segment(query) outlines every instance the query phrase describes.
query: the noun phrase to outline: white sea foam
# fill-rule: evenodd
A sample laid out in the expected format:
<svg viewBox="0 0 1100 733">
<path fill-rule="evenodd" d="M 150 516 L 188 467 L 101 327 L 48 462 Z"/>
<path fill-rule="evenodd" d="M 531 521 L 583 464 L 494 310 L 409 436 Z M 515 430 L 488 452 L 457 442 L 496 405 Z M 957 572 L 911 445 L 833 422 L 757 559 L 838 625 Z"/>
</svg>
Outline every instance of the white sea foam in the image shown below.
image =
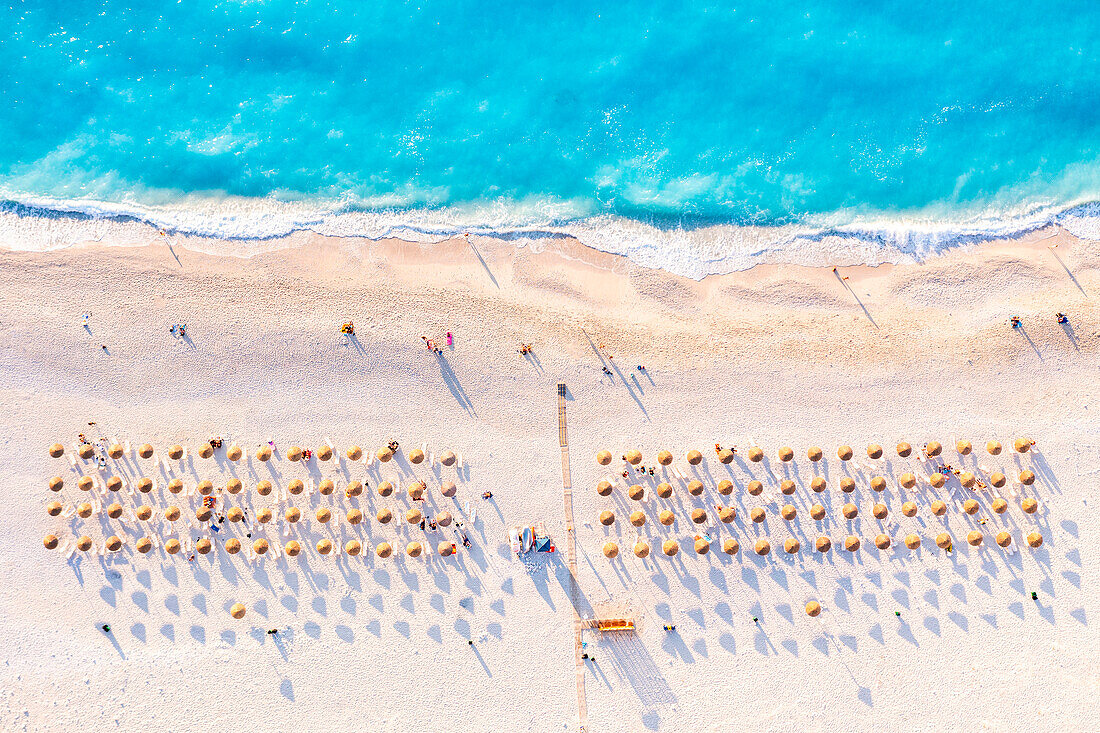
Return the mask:
<svg viewBox="0 0 1100 733">
<path fill-rule="evenodd" d="M 1100 203 L 1083 203 L 1068 207 L 1041 207 L 1008 215 L 989 215 L 959 222 L 937 221 L 926 216 L 895 220 L 840 212 L 829 218 L 817 217 L 797 225 L 773 226 L 736 225 L 662 226 L 612 214 L 585 214 L 580 204 L 564 201 L 535 201 L 459 207 L 392 209 L 342 203 L 192 196 L 164 206 L 23 197 L 0 205 L 0 248 L 45 251 L 94 243 L 136 247 L 169 238 L 178 245 L 211 253 L 245 257 L 287 246 L 285 236 L 304 231 L 335 237 L 394 238 L 428 244 L 467 234 L 494 238 L 538 250 L 550 240 L 571 237 L 595 249 L 627 257 L 638 264 L 694 278 L 746 269 L 761 263 L 786 263 L 815 266 L 919 262 L 951 249 L 997 239 L 1018 237 L 1054 223 L 1083 238 L 1100 238 Z"/>
</svg>

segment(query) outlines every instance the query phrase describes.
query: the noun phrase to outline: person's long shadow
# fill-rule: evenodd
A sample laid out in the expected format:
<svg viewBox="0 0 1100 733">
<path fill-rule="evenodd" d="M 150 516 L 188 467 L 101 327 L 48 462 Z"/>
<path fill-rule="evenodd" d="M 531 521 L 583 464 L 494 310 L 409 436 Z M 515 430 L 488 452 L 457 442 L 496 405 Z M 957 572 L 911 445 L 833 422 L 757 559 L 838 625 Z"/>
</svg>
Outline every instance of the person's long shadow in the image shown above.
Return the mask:
<svg viewBox="0 0 1100 733">
<path fill-rule="evenodd" d="M 1020 333 L 1035 352 L 1041 361 L 1043 361 L 1042 355 L 1037 346 L 1026 331 L 1025 327 L 1021 323 L 1015 330 L 1019 331 Z"/>
<path fill-rule="evenodd" d="M 1062 328 L 1075 350 L 1080 351 L 1079 343 L 1072 326 L 1068 321 L 1061 324 Z"/>
<path fill-rule="evenodd" d="M 467 237 L 466 239 L 467 243 L 489 276 L 494 285 L 499 289 L 500 285 L 489 267 L 486 261 L 471 241 Z"/>
<path fill-rule="evenodd" d="M 365 354 L 366 350 L 358 339 L 357 335 L 353 333 L 349 334 L 346 334 L 348 341 L 359 354 Z"/>
<path fill-rule="evenodd" d="M 441 375 L 447 387 L 461 407 L 475 417 L 477 414 L 471 401 L 465 390 L 462 386 L 450 365 L 445 356 L 436 353 L 437 361 L 440 367 Z"/>
<path fill-rule="evenodd" d="M 528 351 L 524 356 L 527 361 L 532 364 L 539 374 L 543 374 L 544 372 L 541 362 L 536 354 L 532 351 Z"/>
<path fill-rule="evenodd" d="M 1086 297 L 1088 297 L 1086 292 L 1077 279 L 1073 274 L 1068 267 L 1055 251 L 1053 247 L 1049 247 L 1047 248 L 1063 268 L 1074 284 Z"/>
<path fill-rule="evenodd" d="M 863 311 L 865 315 L 875 328 L 879 328 L 878 325 L 873 318 L 866 307 L 845 278 L 841 276 L 837 269 L 833 267 L 833 274 L 837 279 L 849 292 Z"/>
</svg>

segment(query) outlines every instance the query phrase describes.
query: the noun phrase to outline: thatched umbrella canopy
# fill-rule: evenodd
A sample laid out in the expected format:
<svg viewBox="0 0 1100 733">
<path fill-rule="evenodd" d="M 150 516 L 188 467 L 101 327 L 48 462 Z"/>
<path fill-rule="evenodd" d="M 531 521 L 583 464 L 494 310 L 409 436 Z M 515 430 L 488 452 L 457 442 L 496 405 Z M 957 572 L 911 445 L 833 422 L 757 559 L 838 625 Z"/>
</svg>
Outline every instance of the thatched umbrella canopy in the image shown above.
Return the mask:
<svg viewBox="0 0 1100 733">
<path fill-rule="evenodd" d="M 290 506 L 285 512 L 284 516 L 286 521 L 290 523 L 297 523 L 301 517 L 301 512 L 298 507 Z"/>
<path fill-rule="evenodd" d="M 908 534 L 905 538 L 905 544 L 908 549 L 913 550 L 919 548 L 921 544 L 921 540 L 919 536 L 915 534 Z"/>
<path fill-rule="evenodd" d="M 598 465 L 605 466 L 609 465 L 613 459 L 611 452 L 605 449 L 606 450 L 600 450 L 596 455 L 596 460 Z"/>
<path fill-rule="evenodd" d="M 1000 472 L 995 472 L 990 475 L 990 485 L 996 488 L 1001 488 L 1005 486 L 1006 482 L 1006 475 Z"/>
<path fill-rule="evenodd" d="M 361 482 L 357 480 L 354 480 L 349 482 L 345 490 L 345 496 L 349 498 L 353 497 L 357 497 L 361 495 L 363 491 L 363 486 Z"/>
<path fill-rule="evenodd" d="M 273 517 L 272 509 L 268 507 L 264 507 L 259 509 L 256 515 L 257 521 L 262 524 L 269 523 Z"/>
<path fill-rule="evenodd" d="M 454 465 L 457 459 L 456 455 L 452 450 L 447 450 L 442 453 L 440 459 L 440 463 L 444 466 L 450 466 Z"/>
<path fill-rule="evenodd" d="M 206 522 L 210 520 L 212 516 L 212 510 L 210 507 L 200 506 L 195 513 L 196 519 L 201 522 Z"/>
<path fill-rule="evenodd" d="M 693 496 L 700 496 L 704 490 L 704 486 L 701 480 L 695 479 L 688 483 L 687 490 Z"/>
<path fill-rule="evenodd" d="M 673 487 L 668 482 L 662 482 L 657 485 L 656 492 L 659 497 L 667 499 L 671 497 L 673 492 Z"/>
<path fill-rule="evenodd" d="M 327 479 L 321 481 L 318 487 L 318 491 L 320 494 L 325 496 L 333 494 L 335 489 L 334 481 Z"/>
<path fill-rule="evenodd" d="M 674 513 L 670 510 L 665 509 L 661 511 L 659 515 L 659 520 L 662 525 L 667 526 L 671 526 L 675 521 L 675 517 Z"/>
<path fill-rule="evenodd" d="M 376 512 L 376 518 L 379 523 L 384 524 L 389 523 L 392 519 L 392 513 L 389 508 L 383 507 Z"/>
<path fill-rule="evenodd" d="M 111 445 L 108 449 L 108 456 L 114 459 L 118 459 L 122 457 L 124 453 L 124 447 L 120 444 L 115 443 Z"/>
<path fill-rule="evenodd" d="M 214 451 L 212 446 L 208 443 L 203 443 L 200 447 L 198 451 L 199 456 L 204 459 L 208 459 L 212 457 Z"/>
<path fill-rule="evenodd" d="M 597 487 L 597 491 L 598 495 L 605 497 L 610 495 L 613 491 L 613 486 L 610 481 L 603 480 L 598 483 Z"/>
<path fill-rule="evenodd" d="M 937 535 L 935 542 L 937 546 L 942 549 L 946 549 L 952 546 L 952 538 L 948 533 L 944 532 Z"/>
<path fill-rule="evenodd" d="M 1037 548 L 1041 546 L 1043 542 L 1043 537 L 1038 531 L 1034 531 L 1029 533 L 1026 539 L 1029 546 L 1033 548 Z"/>
<path fill-rule="evenodd" d="M 1014 443 L 1014 449 L 1019 453 L 1024 453 L 1028 452 L 1033 444 L 1033 442 L 1026 438 L 1017 438 Z"/>
<path fill-rule="evenodd" d="M 298 446 L 291 446 L 286 453 L 286 457 L 289 461 L 296 462 L 301 460 L 303 456 L 303 449 Z"/>
<path fill-rule="evenodd" d="M 1035 480 L 1035 475 L 1032 471 L 1028 470 L 1024 470 L 1019 473 L 1018 479 L 1020 483 L 1024 485 L 1030 485 L 1034 484 Z"/>
<path fill-rule="evenodd" d="M 298 556 L 301 552 L 301 545 L 297 541 L 291 540 L 285 544 L 284 551 L 287 556 L 294 557 Z"/>
<path fill-rule="evenodd" d="M 375 552 L 377 556 L 384 559 L 390 557 L 392 553 L 392 546 L 387 542 L 382 542 L 376 545 Z"/>
<path fill-rule="evenodd" d="M 980 508 L 980 505 L 978 501 L 974 499 L 967 499 L 964 503 L 963 507 L 966 514 L 971 515 L 977 513 Z"/>
<path fill-rule="evenodd" d="M 352 539 L 347 542 L 344 549 L 346 554 L 350 556 L 356 556 L 360 554 L 362 547 L 361 543 L 357 540 Z"/>
<path fill-rule="evenodd" d="M 425 455 L 423 450 L 419 449 L 414 449 L 408 453 L 408 457 L 411 464 L 418 465 L 425 460 Z"/>
<path fill-rule="evenodd" d="M 258 538 L 253 543 L 253 550 L 256 554 L 261 555 L 265 554 L 268 551 L 269 547 L 267 540 L 262 538 Z"/>
<path fill-rule="evenodd" d="M 747 454 L 750 461 L 755 462 L 759 462 L 763 460 L 764 456 L 764 452 L 759 446 L 753 446 L 748 449 Z"/>
<path fill-rule="evenodd" d="M 362 512 L 359 509 L 353 508 L 347 511 L 346 516 L 346 520 L 349 524 L 356 525 L 362 522 L 363 516 Z"/>
<path fill-rule="evenodd" d="M 780 488 L 781 493 L 785 495 L 791 495 L 795 493 L 796 489 L 796 483 L 792 480 L 786 479 L 781 481 Z"/>
<path fill-rule="evenodd" d="M 240 603 L 234 603 L 231 607 L 230 612 L 231 616 L 235 619 L 242 619 L 246 613 L 246 609 L 244 605 Z"/>
<path fill-rule="evenodd" d="M 902 441 L 898 443 L 896 447 L 896 451 L 899 457 L 903 457 L 904 458 L 910 456 L 912 452 L 912 446 L 907 442 Z"/>
<path fill-rule="evenodd" d="M 755 496 L 760 495 L 763 491 L 763 484 L 758 480 L 751 480 L 747 485 L 746 489 L 748 494 Z"/>
<path fill-rule="evenodd" d="M 240 552 L 241 548 L 241 544 L 239 540 L 235 538 L 229 538 L 225 543 L 225 547 L 226 551 L 230 554 L 236 554 Z"/>
<path fill-rule="evenodd" d="M 787 504 L 782 507 L 780 514 L 784 520 L 791 521 L 795 519 L 797 515 L 797 510 L 793 504 Z"/>
<path fill-rule="evenodd" d="M 794 554 L 800 551 L 800 542 L 794 538 L 790 538 L 785 541 L 784 545 L 784 549 L 786 553 L 790 554 Z"/>
<path fill-rule="evenodd" d="M 378 449 L 376 453 L 376 458 L 382 463 L 387 463 L 394 457 L 394 451 L 387 446 Z"/>
<path fill-rule="evenodd" d="M 771 550 L 770 543 L 765 539 L 759 539 L 754 546 L 754 550 L 757 555 L 763 556 L 769 554 Z"/>
<path fill-rule="evenodd" d="M 212 494 L 214 490 L 213 483 L 209 480 L 202 480 L 197 484 L 197 488 L 198 492 L 202 495 L 207 496 Z"/>
<path fill-rule="evenodd" d="M 658 454 L 658 463 L 663 466 L 669 466 L 673 461 L 673 454 L 667 450 L 661 450 Z"/>
<path fill-rule="evenodd" d="M 881 503 L 877 503 L 873 505 L 872 512 L 873 516 L 877 519 L 885 519 L 888 515 L 888 510 L 886 505 Z"/>
<path fill-rule="evenodd" d="M 696 524 L 704 524 L 707 520 L 707 514 L 705 510 L 701 508 L 692 509 L 691 516 L 692 522 Z"/>
<path fill-rule="evenodd" d="M 718 511 L 718 515 L 721 522 L 728 524 L 733 522 L 735 520 L 737 513 L 735 508 L 730 506 L 722 506 Z"/>
<path fill-rule="evenodd" d="M 673 540 L 666 540 L 662 545 L 662 550 L 665 555 L 671 557 L 676 555 L 679 551 L 679 546 L 677 542 Z"/>
<path fill-rule="evenodd" d="M 633 551 L 636 556 L 640 558 L 644 558 L 648 556 L 650 552 L 650 545 L 644 541 L 640 540 L 633 546 Z"/>
<path fill-rule="evenodd" d="M 846 461 L 851 460 L 854 454 L 853 449 L 848 445 L 843 445 L 838 448 L 837 454 L 838 458 L 842 461 Z"/>
<path fill-rule="evenodd" d="M 1008 508 L 1008 504 L 1006 500 L 1000 497 L 998 497 L 992 502 L 991 507 L 994 512 L 998 514 L 1002 514 L 1006 512 Z"/>
<path fill-rule="evenodd" d="M 123 509 L 120 503 L 114 502 L 108 506 L 106 510 L 107 516 L 110 518 L 115 519 L 119 518 L 122 514 Z"/>
<path fill-rule="evenodd" d="M 855 480 L 846 476 L 841 478 L 839 485 L 842 492 L 845 493 L 852 493 L 855 489 Z"/>
<path fill-rule="evenodd" d="M 380 496 L 384 497 L 388 497 L 392 495 L 394 489 L 393 484 L 389 481 L 382 481 L 377 487 L 377 491 Z"/>
<path fill-rule="evenodd" d="M 972 444 L 968 441 L 964 440 L 960 440 L 956 442 L 956 450 L 958 454 L 964 456 L 969 455 L 972 451 Z"/>
<path fill-rule="evenodd" d="M 151 519 L 153 511 L 151 506 L 146 505 L 142 505 L 137 509 L 136 514 L 138 520 L 143 521 L 147 521 Z"/>
<path fill-rule="evenodd" d="M 609 559 L 613 559 L 617 557 L 619 553 L 619 547 L 615 542 L 609 541 L 603 545 L 602 549 L 603 555 Z"/>
<path fill-rule="evenodd" d="M 212 549 L 212 544 L 210 540 L 206 538 L 202 538 L 197 541 L 195 546 L 198 553 L 204 555 L 209 554 Z"/>
<path fill-rule="evenodd" d="M 416 481 L 408 486 L 407 491 L 409 497 L 414 500 L 418 500 L 423 497 L 427 485 L 422 481 Z"/>
<path fill-rule="evenodd" d="M 408 524 L 418 524 L 423 518 L 422 514 L 418 508 L 411 508 L 406 512 L 405 517 Z"/>
<path fill-rule="evenodd" d="M 812 600 L 806 603 L 805 610 L 806 614 L 811 617 L 815 617 L 819 615 L 821 611 L 821 606 L 819 602 L 815 600 Z"/>
<path fill-rule="evenodd" d="M 992 441 L 987 442 L 986 447 L 987 452 L 991 455 L 999 455 L 1002 451 L 1002 447 L 1001 443 L 995 440 L 990 440 Z"/>
<path fill-rule="evenodd" d="M 615 513 L 609 510 L 605 510 L 599 514 L 599 519 L 600 523 L 604 526 L 611 526 L 615 521 Z"/>
<path fill-rule="evenodd" d="M 231 494 L 237 494 L 241 492 L 243 488 L 243 483 L 240 479 L 232 478 L 227 481 L 226 489 Z"/>
<path fill-rule="evenodd" d="M 443 557 L 449 557 L 455 553 L 455 546 L 452 542 L 442 541 L 438 543 L 437 550 L 439 555 Z"/>
<path fill-rule="evenodd" d="M 825 508 L 819 503 L 816 503 L 810 507 L 810 515 L 813 519 L 818 521 L 822 520 L 825 516 L 826 512 Z"/>
<path fill-rule="evenodd" d="M 121 490 L 123 485 L 120 477 L 116 476 L 112 476 L 107 479 L 106 486 L 108 490 L 113 492 L 117 492 Z"/>
<path fill-rule="evenodd" d="M 883 449 L 880 445 L 876 444 L 870 444 L 867 448 L 867 454 L 870 459 L 878 459 L 882 457 L 883 453 Z"/>
<path fill-rule="evenodd" d="M 633 527 L 642 527 L 646 522 L 646 514 L 642 511 L 635 511 L 630 514 L 630 522 Z"/>
<path fill-rule="evenodd" d="M 848 503 L 843 506 L 842 511 L 843 516 L 847 519 L 855 519 L 858 515 L 858 509 L 854 503 Z"/>
<path fill-rule="evenodd" d="M 636 501 L 640 501 L 643 497 L 645 492 L 642 486 L 636 484 L 629 487 L 628 494 L 629 498 Z"/>
<path fill-rule="evenodd" d="M 1032 498 L 1024 498 L 1021 503 L 1021 508 L 1025 513 L 1032 514 L 1037 513 L 1038 505 L 1036 500 Z"/>
<path fill-rule="evenodd" d="M 142 537 L 135 543 L 135 549 L 142 554 L 147 554 L 153 550 L 153 543 L 149 537 Z"/>
<path fill-rule="evenodd" d="M 91 538 L 86 535 L 81 535 L 78 539 L 76 543 L 77 548 L 81 551 L 85 552 L 91 549 L 93 543 Z"/>
<path fill-rule="evenodd" d="M 81 476 L 77 483 L 78 488 L 82 491 L 89 491 L 93 488 L 94 484 L 94 480 L 89 476 Z M 180 482 L 181 487 L 183 482 Z"/>
<path fill-rule="evenodd" d="M 331 511 L 326 507 L 321 507 L 317 509 L 315 514 L 316 520 L 321 523 L 328 523 L 331 518 Z"/>
<path fill-rule="evenodd" d="M 154 450 L 150 444 L 146 443 L 139 446 L 137 450 L 138 454 L 141 458 L 147 459 L 153 456 Z"/>
<path fill-rule="evenodd" d="M 788 462 L 792 461 L 794 457 L 794 450 L 788 446 L 783 446 L 778 449 L 777 454 L 778 457 L 781 462 Z"/>
<path fill-rule="evenodd" d="M 736 554 L 739 550 L 739 544 L 736 538 L 729 538 L 723 541 L 722 549 L 725 554 L 732 555 Z"/>
<path fill-rule="evenodd" d="M 94 445 L 89 444 L 81 444 L 78 449 L 78 454 L 81 459 L 89 459 L 93 457 L 95 453 Z"/>
<path fill-rule="evenodd" d="M 631 449 L 625 453 L 624 457 L 626 461 L 632 465 L 639 465 L 643 459 L 641 452 L 635 449 Z"/>
<path fill-rule="evenodd" d="M 441 491 L 442 495 L 449 498 L 454 496 L 458 490 L 454 481 L 446 480 L 442 482 Z"/>
<path fill-rule="evenodd" d="M 903 474 L 899 479 L 899 484 L 902 488 L 911 489 L 915 487 L 916 483 L 916 478 L 914 474 L 908 472 Z"/>
<path fill-rule="evenodd" d="M 63 506 L 61 502 L 57 501 L 53 501 L 47 504 L 47 512 L 49 516 L 57 516 L 63 511 Z"/>
<path fill-rule="evenodd" d="M 450 525 L 452 521 L 452 515 L 448 511 L 444 511 L 435 516 L 435 520 L 439 526 L 446 527 Z"/>
<path fill-rule="evenodd" d="M 976 547 L 981 545 L 983 541 L 983 534 L 979 531 L 974 530 L 968 533 L 967 538 L 967 542 L 972 546 Z"/>
<path fill-rule="evenodd" d="M 1000 531 L 996 536 L 995 540 L 998 546 L 1003 547 L 1008 547 L 1011 543 L 1011 535 L 1006 531 Z"/>
<path fill-rule="evenodd" d="M 819 447 L 815 446 L 808 449 L 807 454 L 808 459 L 812 462 L 819 462 L 823 457 L 823 450 Z"/>
<path fill-rule="evenodd" d="M 137 481 L 136 487 L 140 493 L 149 494 L 153 489 L 154 485 L 152 479 L 146 477 L 142 477 Z"/>
<path fill-rule="evenodd" d="M 821 493 L 825 491 L 827 487 L 827 482 L 825 478 L 820 476 L 812 478 L 810 486 L 815 493 Z"/>
<path fill-rule="evenodd" d="M 943 473 L 936 471 L 929 476 L 929 482 L 932 487 L 937 488 L 941 488 L 946 484 L 946 479 Z"/>
<path fill-rule="evenodd" d="M 317 542 L 316 547 L 317 552 L 322 555 L 327 555 L 331 553 L 333 548 L 331 540 L 324 538 Z"/>
<path fill-rule="evenodd" d="M 710 543 L 706 540 L 702 538 L 697 538 L 694 543 L 694 549 L 697 555 L 704 555 L 708 553 L 710 549 Z"/>
<path fill-rule="evenodd" d="M 886 488 L 887 484 L 885 478 L 880 476 L 876 476 L 871 479 L 870 486 L 873 491 L 878 492 L 883 492 Z"/>
<path fill-rule="evenodd" d="M 762 507 L 755 507 L 750 510 L 750 519 L 755 523 L 763 523 L 766 519 L 766 510 Z"/>
<path fill-rule="evenodd" d="M 698 465 L 702 462 L 703 456 L 699 451 L 695 450 L 689 450 L 686 456 L 687 462 L 691 465 Z"/>
<path fill-rule="evenodd" d="M 239 445 L 232 445 L 227 450 L 226 455 L 227 459 L 233 462 L 239 461 L 243 455 L 243 451 Z"/>
<path fill-rule="evenodd" d="M 720 480 L 717 485 L 717 490 L 719 494 L 726 496 L 731 495 L 734 488 L 733 482 L 728 479 Z"/>
<path fill-rule="evenodd" d="M 915 502 L 911 501 L 908 501 L 902 504 L 902 512 L 904 516 L 908 517 L 912 517 L 917 514 L 918 508 Z"/>
<path fill-rule="evenodd" d="M 943 501 L 939 500 L 935 500 L 931 503 L 930 508 L 934 516 L 943 516 L 946 512 L 946 505 Z"/>
<path fill-rule="evenodd" d="M 173 460 L 178 460 L 182 458 L 183 454 L 183 447 L 178 444 L 174 444 L 168 448 L 168 457 Z"/>
<path fill-rule="evenodd" d="M 166 508 L 164 514 L 165 519 L 170 522 L 178 521 L 181 515 L 181 509 L 177 506 L 173 505 Z"/>
<path fill-rule="evenodd" d="M 857 551 L 860 547 L 860 539 L 854 535 L 850 535 L 845 538 L 844 547 L 846 551 L 853 552 Z"/>
<path fill-rule="evenodd" d="M 331 447 L 326 444 L 317 448 L 315 454 L 320 461 L 326 461 L 331 460 L 333 453 Z"/>
<path fill-rule="evenodd" d="M 305 486 L 303 481 L 299 479 L 293 479 L 288 484 L 287 489 L 290 494 L 295 495 L 299 495 L 303 493 Z"/>
<path fill-rule="evenodd" d="M 731 449 L 723 448 L 717 454 L 718 460 L 723 464 L 727 465 L 733 462 L 734 458 L 734 453 Z"/>
<path fill-rule="evenodd" d="M 888 535 L 884 534 L 880 534 L 876 536 L 874 542 L 875 546 L 880 550 L 884 550 L 889 548 L 891 544 L 891 539 Z"/>
<path fill-rule="evenodd" d="M 414 541 L 406 544 L 406 552 L 408 556 L 415 558 L 421 555 L 423 549 L 421 543 Z"/>
<path fill-rule="evenodd" d="M 942 451 L 942 445 L 936 441 L 931 441 L 925 444 L 924 451 L 925 455 L 929 457 L 935 457 L 940 455 Z"/>
<path fill-rule="evenodd" d="M 960 474 L 959 479 L 962 486 L 966 488 L 970 488 L 974 486 L 976 482 L 976 478 L 975 474 L 969 471 L 965 471 Z"/>
<path fill-rule="evenodd" d="M 77 510 L 77 515 L 81 518 L 87 518 L 91 516 L 93 508 L 91 503 L 85 502 L 78 505 Z"/>
<path fill-rule="evenodd" d="M 350 461 L 360 461 L 363 454 L 362 448 L 356 444 L 347 449 L 346 456 Z"/>
<path fill-rule="evenodd" d="M 173 555 L 177 554 L 182 550 L 181 544 L 178 539 L 170 539 L 165 543 L 164 548 L 167 553 Z"/>
<path fill-rule="evenodd" d="M 111 535 L 106 541 L 105 545 L 107 550 L 112 552 L 116 552 L 120 550 L 122 546 L 122 541 L 117 535 Z"/>
<path fill-rule="evenodd" d="M 270 460 L 272 456 L 272 450 L 270 446 L 266 445 L 262 445 L 257 449 L 256 458 L 262 462 L 266 462 Z"/>
<path fill-rule="evenodd" d="M 262 480 L 256 484 L 256 492 L 262 496 L 267 496 L 271 494 L 273 489 L 272 483 L 267 480 Z"/>
</svg>

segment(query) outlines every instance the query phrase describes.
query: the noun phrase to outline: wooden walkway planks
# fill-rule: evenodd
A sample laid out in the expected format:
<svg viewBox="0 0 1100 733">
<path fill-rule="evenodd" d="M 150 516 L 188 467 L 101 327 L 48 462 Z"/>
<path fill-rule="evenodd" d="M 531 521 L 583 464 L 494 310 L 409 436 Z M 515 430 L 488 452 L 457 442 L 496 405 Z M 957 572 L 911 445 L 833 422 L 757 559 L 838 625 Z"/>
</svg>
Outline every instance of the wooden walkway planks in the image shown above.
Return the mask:
<svg viewBox="0 0 1100 733">
<path fill-rule="evenodd" d="M 581 657 L 582 630 L 583 626 L 578 611 L 578 588 L 575 529 L 572 511 L 572 493 L 566 422 L 566 385 L 558 382 L 558 422 L 559 444 L 561 449 L 563 488 L 563 498 L 566 522 L 566 540 L 568 564 L 570 573 L 570 592 L 573 611 L 575 668 L 577 691 L 579 727 L 583 733 L 587 732 L 587 711 L 585 687 L 585 672 L 584 661 Z"/>
</svg>

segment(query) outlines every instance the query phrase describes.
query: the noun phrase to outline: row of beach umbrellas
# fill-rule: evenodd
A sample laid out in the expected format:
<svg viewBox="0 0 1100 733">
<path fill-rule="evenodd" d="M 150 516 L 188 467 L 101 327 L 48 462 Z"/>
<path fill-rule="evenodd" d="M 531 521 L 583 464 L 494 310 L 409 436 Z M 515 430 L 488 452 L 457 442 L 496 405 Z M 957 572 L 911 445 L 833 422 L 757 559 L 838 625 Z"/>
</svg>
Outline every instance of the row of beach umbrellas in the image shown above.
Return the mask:
<svg viewBox="0 0 1100 733">
<path fill-rule="evenodd" d="M 425 481 L 414 481 L 407 486 L 407 493 L 410 498 L 418 500 L 429 490 Z M 364 491 L 363 483 L 353 479 L 344 487 L 344 495 L 349 498 L 361 496 Z M 140 493 L 147 494 L 152 493 L 156 485 L 152 478 L 142 477 L 133 486 Z M 204 496 L 213 495 L 217 487 L 211 480 L 200 480 L 195 486 L 196 492 Z M 316 490 L 322 495 L 336 494 L 336 483 L 329 478 L 317 483 Z M 289 495 L 300 495 L 306 491 L 306 483 L 300 479 L 292 479 L 286 486 Z M 120 493 L 124 488 L 123 479 L 117 476 L 110 476 L 104 482 L 106 490 Z M 229 478 L 223 488 L 230 494 L 240 494 L 244 489 L 244 483 L 238 478 Z M 170 479 L 166 486 L 170 494 L 184 494 L 187 488 L 181 478 Z M 254 488 L 259 496 L 270 496 L 275 489 L 270 480 L 260 480 Z M 77 480 L 77 488 L 82 491 L 93 491 L 96 481 L 92 476 L 84 475 Z M 395 491 L 394 484 L 387 480 L 379 483 L 375 488 L 379 496 L 390 497 Z M 454 481 L 446 480 L 441 483 L 441 494 L 446 497 L 452 497 L 458 492 Z M 54 476 L 47 481 L 48 490 L 58 492 L 64 488 L 65 482 L 61 476 Z"/>
<path fill-rule="evenodd" d="M 324 444 L 312 452 L 318 460 L 327 461 L 333 459 L 334 451 L 332 445 Z M 226 449 L 225 456 L 228 460 L 236 462 L 243 458 L 245 452 L 239 445 L 233 444 Z M 274 452 L 271 446 L 265 444 L 258 447 L 254 455 L 257 460 L 265 462 L 272 459 Z M 297 445 L 289 447 L 285 453 L 286 459 L 293 462 L 302 460 L 306 450 Z M 121 459 L 126 453 L 126 447 L 118 442 L 108 446 L 106 451 L 110 458 Z M 387 445 L 377 450 L 375 456 L 381 463 L 389 462 L 395 456 L 395 451 Z M 174 444 L 167 449 L 166 453 L 169 459 L 178 460 L 184 458 L 185 450 L 181 444 Z M 95 446 L 89 443 L 83 443 L 77 447 L 77 454 L 84 459 L 92 458 L 95 454 Z M 136 452 L 141 458 L 150 459 L 157 453 L 151 444 L 146 443 L 138 446 Z M 453 466 L 457 459 L 456 454 L 449 449 L 440 454 L 439 462 L 445 466 Z M 208 442 L 200 445 L 197 454 L 200 458 L 208 459 L 213 457 L 215 448 Z M 407 456 L 410 463 L 417 464 L 422 463 L 426 457 L 422 449 L 417 448 L 410 451 Z M 345 453 L 348 459 L 354 461 L 360 461 L 364 453 L 360 446 L 356 445 L 348 448 Z M 49 454 L 56 459 L 65 455 L 65 446 L 60 443 L 53 443 L 49 448 Z"/>
<path fill-rule="evenodd" d="M 173 505 L 164 509 L 163 518 L 169 522 L 179 521 L 183 516 L 183 511 L 179 506 Z M 133 515 L 140 521 L 152 521 L 154 514 L 153 508 L 145 504 L 137 508 Z M 283 513 L 283 518 L 290 523 L 298 523 L 302 518 L 302 512 L 298 507 L 290 506 Z M 272 508 L 264 507 L 256 511 L 255 520 L 264 525 L 274 520 Z M 89 502 L 82 502 L 75 507 L 75 514 L 81 518 L 89 518 L 94 512 L 94 506 Z M 353 525 L 360 524 L 365 517 L 360 509 L 352 508 L 345 513 L 346 522 Z M 229 522 L 239 522 L 245 519 L 244 510 L 239 507 L 231 507 L 224 513 Z M 120 503 L 114 502 L 106 507 L 105 512 L 110 519 L 118 519 L 123 516 L 124 508 Z M 333 512 L 327 507 L 319 507 L 314 514 L 316 520 L 321 523 L 329 523 L 333 518 Z M 423 518 L 422 512 L 414 507 L 404 513 L 405 520 L 410 524 L 419 524 Z M 195 518 L 201 522 L 211 521 L 214 512 L 211 508 L 203 506 L 195 510 Z M 394 514 L 389 508 L 383 507 L 376 512 L 375 517 L 378 522 L 386 524 L 392 521 Z M 450 525 L 453 520 L 451 513 L 443 510 L 433 518 L 436 523 L 445 527 Z M 51 516 L 60 516 L 65 508 L 60 501 L 53 501 L 47 504 L 47 513 Z"/>
<path fill-rule="evenodd" d="M 148 554 L 156 547 L 152 537 L 142 537 L 135 542 L 134 547 L 140 554 Z M 345 555 L 355 556 L 361 554 L 363 550 L 362 542 L 353 539 L 346 542 L 343 548 Z M 425 545 L 417 541 L 406 543 L 405 552 L 410 557 L 419 557 L 425 553 Z M 194 548 L 197 553 L 204 555 L 209 554 L 214 548 L 214 542 L 206 537 L 195 542 Z M 297 540 L 289 540 L 282 548 L 286 555 L 293 557 L 300 555 L 304 549 Z M 379 558 L 389 558 L 393 553 L 393 546 L 388 542 L 382 542 L 375 545 L 374 552 Z M 117 552 L 122 549 L 124 542 L 120 537 L 113 535 L 105 540 L 104 546 L 107 551 Z M 93 539 L 85 534 L 76 539 L 75 548 L 85 553 L 94 547 Z M 238 554 L 244 547 L 238 538 L 229 538 L 224 543 L 224 550 L 230 554 Z M 268 541 L 262 538 L 252 541 L 252 551 L 257 555 L 266 555 L 270 549 Z M 180 540 L 173 538 L 164 543 L 163 548 L 170 555 L 178 554 L 184 549 Z M 438 543 L 437 552 L 440 556 L 447 557 L 456 553 L 455 543 L 444 541 Z M 316 551 L 323 556 L 333 552 L 334 548 L 333 542 L 327 538 L 316 542 Z M 61 543 L 60 537 L 50 533 L 43 540 L 44 547 L 49 550 L 57 549 Z"/>
</svg>

